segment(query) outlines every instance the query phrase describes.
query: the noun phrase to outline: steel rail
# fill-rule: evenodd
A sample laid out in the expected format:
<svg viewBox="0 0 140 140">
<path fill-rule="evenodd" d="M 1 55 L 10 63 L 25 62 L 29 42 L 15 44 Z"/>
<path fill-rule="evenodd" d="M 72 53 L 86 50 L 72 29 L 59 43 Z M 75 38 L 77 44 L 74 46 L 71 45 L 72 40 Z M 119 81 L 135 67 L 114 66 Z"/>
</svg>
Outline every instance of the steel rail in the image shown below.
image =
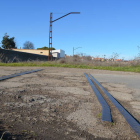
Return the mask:
<svg viewBox="0 0 140 140">
<path fill-rule="evenodd" d="M 103 87 L 90 73 L 89 75 L 91 78 L 98 86 L 107 96 L 110 100 L 120 112 L 124 117 L 134 132 L 140 137 L 140 123 L 126 110 L 122 105 L 118 103 L 116 99 Z"/>
<path fill-rule="evenodd" d="M 33 73 L 34 72 L 41 71 L 43 69 L 39 69 L 35 70 L 27 71 L 23 72 L 14 74 L 0 77 L 0 81 L 4 80 L 18 76 L 20 76 L 26 74 Z"/>
<path fill-rule="evenodd" d="M 105 121 L 112 122 L 111 114 L 109 105 L 107 103 L 102 96 L 96 87 L 86 73 L 83 74 L 86 76 L 86 77 L 91 86 L 99 101 L 102 107 L 102 121 Z"/>
</svg>

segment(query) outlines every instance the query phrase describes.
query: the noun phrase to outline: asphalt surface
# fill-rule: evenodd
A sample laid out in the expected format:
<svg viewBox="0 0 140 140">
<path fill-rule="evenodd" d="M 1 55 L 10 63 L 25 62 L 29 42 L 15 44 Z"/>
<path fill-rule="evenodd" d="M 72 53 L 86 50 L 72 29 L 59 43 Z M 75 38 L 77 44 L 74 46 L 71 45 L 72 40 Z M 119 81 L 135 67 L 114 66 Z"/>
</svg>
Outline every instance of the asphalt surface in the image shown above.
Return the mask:
<svg viewBox="0 0 140 140">
<path fill-rule="evenodd" d="M 96 79 L 97 80 L 99 81 L 97 82 L 104 82 L 118 84 L 122 84 L 126 86 L 128 88 L 130 88 L 135 91 L 133 95 L 135 99 L 135 100 L 140 101 L 140 74 L 131 75 L 127 74 L 128 75 L 124 75 L 117 73 L 119 74 L 97 74 L 91 73 Z"/>
<path fill-rule="evenodd" d="M 140 74 L 136 73 L 126 72 L 111 71 L 99 70 L 85 69 L 63 68 L 44 67 L 40 68 L 36 67 L 0 67 L 0 77 L 17 73 L 38 69 L 44 69 L 38 72 L 15 77 L 1 82 L 0 85 L 0 112 L 2 112 L 0 115 L 0 137 L 3 132 L 7 131 L 11 134 L 9 138 L 23 140 L 21 139 L 27 140 L 29 139 L 34 140 L 38 139 L 43 140 L 54 140 L 59 139 L 82 140 L 103 139 L 114 140 L 131 139 L 140 140 L 135 133 L 130 127 L 123 116 L 119 112 L 116 107 L 109 102 L 113 123 L 103 122 L 101 119 L 102 108 L 96 96 L 86 78 L 84 73 L 90 74 L 96 78 L 107 90 L 114 98 L 118 101 L 140 122 L 140 89 L 139 85 L 140 81 Z"/>
</svg>

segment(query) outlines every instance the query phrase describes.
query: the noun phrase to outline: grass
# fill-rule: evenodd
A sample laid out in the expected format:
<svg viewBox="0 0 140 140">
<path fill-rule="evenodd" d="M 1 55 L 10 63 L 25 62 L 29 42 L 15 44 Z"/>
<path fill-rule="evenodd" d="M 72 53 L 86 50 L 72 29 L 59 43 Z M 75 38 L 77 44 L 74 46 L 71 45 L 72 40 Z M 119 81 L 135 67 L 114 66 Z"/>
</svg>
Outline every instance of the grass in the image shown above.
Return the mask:
<svg viewBox="0 0 140 140">
<path fill-rule="evenodd" d="M 116 125 L 116 123 L 115 122 L 111 122 L 111 125 L 112 127 Z"/>
<path fill-rule="evenodd" d="M 96 117 L 100 118 L 102 115 L 102 113 L 100 113 L 96 115 L 98 116 Z"/>
<path fill-rule="evenodd" d="M 0 63 L 0 66 L 5 66 L 20 67 L 18 66 L 25 67 L 58 67 L 73 68 L 89 69 L 92 69 L 107 70 L 115 71 L 119 71 L 132 72 L 136 72 L 140 73 L 140 66 L 94 66 L 90 64 L 69 64 L 65 63 L 49 62 L 20 62 L 18 63 Z"/>
</svg>

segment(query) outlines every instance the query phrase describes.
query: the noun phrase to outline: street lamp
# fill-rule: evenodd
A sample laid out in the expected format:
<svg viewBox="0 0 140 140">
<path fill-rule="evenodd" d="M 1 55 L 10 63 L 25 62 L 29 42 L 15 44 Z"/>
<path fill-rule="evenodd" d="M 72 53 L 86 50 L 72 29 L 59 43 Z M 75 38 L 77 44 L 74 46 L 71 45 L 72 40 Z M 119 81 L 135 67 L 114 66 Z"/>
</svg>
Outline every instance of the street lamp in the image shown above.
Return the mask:
<svg viewBox="0 0 140 140">
<path fill-rule="evenodd" d="M 50 57 L 50 47 L 51 49 L 51 61 L 52 59 L 52 23 L 68 15 L 73 14 L 80 14 L 80 12 L 71 12 L 65 15 L 54 20 L 52 20 L 52 11 L 50 14 L 50 21 L 49 34 L 49 55 Z M 47 58 L 49 59 L 49 57 Z"/>
<path fill-rule="evenodd" d="M 77 48 L 81 48 L 83 47 L 78 47 L 74 49 L 74 46 L 73 49 L 73 57 L 74 55 L 74 50 L 79 49 Z"/>
</svg>

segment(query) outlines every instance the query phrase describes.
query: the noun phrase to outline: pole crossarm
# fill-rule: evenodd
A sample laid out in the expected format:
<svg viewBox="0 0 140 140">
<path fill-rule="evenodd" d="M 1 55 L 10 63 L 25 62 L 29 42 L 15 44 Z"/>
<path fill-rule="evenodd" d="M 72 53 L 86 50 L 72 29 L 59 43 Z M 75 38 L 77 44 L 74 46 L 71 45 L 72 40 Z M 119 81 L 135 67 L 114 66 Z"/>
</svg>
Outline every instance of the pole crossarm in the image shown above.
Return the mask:
<svg viewBox="0 0 140 140">
<path fill-rule="evenodd" d="M 82 47 L 78 47 L 73 50 L 75 50 L 79 48 L 83 48 Z"/>
<path fill-rule="evenodd" d="M 80 12 L 71 12 L 63 16 L 52 21 L 53 22 L 54 22 L 70 14 L 80 14 Z"/>
<path fill-rule="evenodd" d="M 53 13 L 51 11 L 50 16 L 50 21 L 49 34 L 49 54 L 48 59 L 49 61 L 50 53 L 50 47 L 51 49 L 51 61 L 52 59 L 52 23 L 70 14 L 80 14 L 80 12 L 71 12 L 61 17 L 54 20 L 52 20 L 52 15 Z"/>
<path fill-rule="evenodd" d="M 80 14 L 80 12 L 69 12 L 72 14 Z"/>
<path fill-rule="evenodd" d="M 73 57 L 74 55 L 74 50 L 78 49 L 79 48 L 83 48 L 81 47 L 74 48 L 73 46 Z"/>
</svg>

